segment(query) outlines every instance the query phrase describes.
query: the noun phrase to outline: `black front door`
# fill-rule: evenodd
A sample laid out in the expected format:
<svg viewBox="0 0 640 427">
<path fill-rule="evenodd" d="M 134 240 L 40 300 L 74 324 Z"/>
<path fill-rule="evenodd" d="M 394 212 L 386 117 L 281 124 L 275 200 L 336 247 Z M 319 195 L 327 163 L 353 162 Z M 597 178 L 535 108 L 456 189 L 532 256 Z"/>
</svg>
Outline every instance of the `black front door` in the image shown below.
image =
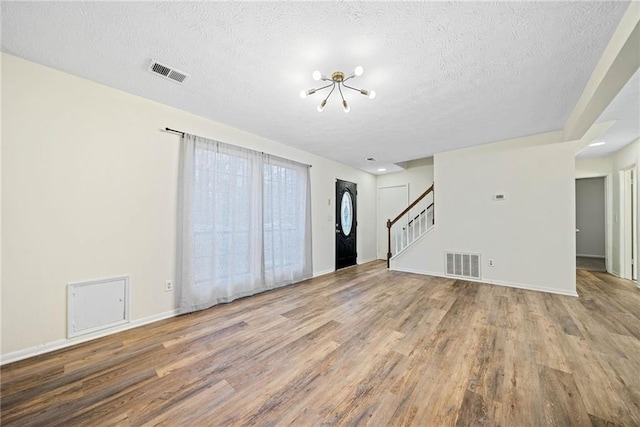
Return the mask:
<svg viewBox="0 0 640 427">
<path fill-rule="evenodd" d="M 356 236 L 357 224 L 356 207 L 357 185 L 348 181 L 336 180 L 336 187 L 336 270 L 356 264 L 357 253 L 356 252 Z"/>
</svg>

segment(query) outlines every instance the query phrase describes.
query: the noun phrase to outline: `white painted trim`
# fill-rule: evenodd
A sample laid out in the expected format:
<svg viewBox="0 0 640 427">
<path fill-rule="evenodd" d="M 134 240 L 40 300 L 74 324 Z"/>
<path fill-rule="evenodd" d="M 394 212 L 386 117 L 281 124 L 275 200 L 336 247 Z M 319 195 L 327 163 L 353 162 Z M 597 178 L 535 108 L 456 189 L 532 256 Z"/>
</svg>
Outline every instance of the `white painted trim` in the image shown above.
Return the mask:
<svg viewBox="0 0 640 427">
<path fill-rule="evenodd" d="M 390 270 L 416 274 L 426 275 L 445 278 L 453 280 L 462 280 L 486 284 L 496 285 L 501 286 L 521 289 L 533 291 L 543 292 L 567 296 L 578 297 L 577 292 L 569 292 L 559 291 L 554 289 L 521 284 L 504 282 L 500 281 L 484 279 L 480 280 L 469 278 L 458 278 L 446 276 L 441 273 L 408 269 L 390 268 Z"/>
<path fill-rule="evenodd" d="M 320 271 L 313 274 L 312 278 L 314 278 L 328 274 L 335 272 L 335 269 L 329 269 L 321 271 Z"/>
<path fill-rule="evenodd" d="M 120 332 L 131 329 L 161 320 L 177 316 L 179 313 L 178 309 L 173 310 L 153 315 L 142 318 L 121 326 L 112 328 L 91 334 L 71 339 L 64 339 L 39 345 L 9 353 L 0 356 L 0 366 L 35 356 L 75 345 Z"/>
<path fill-rule="evenodd" d="M 605 184 L 605 243 L 606 247 L 605 250 L 606 254 L 605 259 L 605 269 L 609 272 L 613 269 L 613 237 L 614 233 L 613 224 L 613 173 L 610 173 L 604 176 Z"/>
<path fill-rule="evenodd" d="M 576 256 L 581 257 L 594 258 L 605 259 L 605 257 L 604 255 L 600 255 L 582 254 L 576 254 Z"/>
<path fill-rule="evenodd" d="M 622 262 L 621 269 L 623 273 L 623 278 L 633 280 L 634 265 L 633 264 L 632 254 L 637 252 L 637 188 L 637 166 L 635 163 L 621 170 L 621 182 L 620 189 L 622 193 L 620 196 L 621 204 L 620 217 L 621 221 L 620 234 L 620 261 Z"/>
<path fill-rule="evenodd" d="M 363 260 L 362 261 L 358 260 L 357 265 L 360 265 L 368 263 L 374 261 L 378 260 L 377 256 L 376 257 L 370 258 Z"/>
</svg>

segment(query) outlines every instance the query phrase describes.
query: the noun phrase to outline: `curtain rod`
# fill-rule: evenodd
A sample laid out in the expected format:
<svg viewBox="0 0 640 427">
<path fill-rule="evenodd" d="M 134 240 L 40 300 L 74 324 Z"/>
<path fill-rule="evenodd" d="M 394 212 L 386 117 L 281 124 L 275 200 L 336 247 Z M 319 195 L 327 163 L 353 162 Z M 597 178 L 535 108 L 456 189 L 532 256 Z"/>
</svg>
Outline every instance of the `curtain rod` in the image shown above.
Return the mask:
<svg viewBox="0 0 640 427">
<path fill-rule="evenodd" d="M 178 134 L 184 137 L 185 133 L 185 132 L 177 130 L 176 130 L 166 127 L 165 130 L 167 132 Z M 311 164 L 307 164 L 308 167 L 312 167 L 312 165 Z M 264 152 L 261 153 L 265 154 Z"/>
<path fill-rule="evenodd" d="M 185 132 L 180 131 L 176 130 L 167 127 L 166 126 L 165 131 L 168 132 L 179 134 L 183 136 L 185 135 Z"/>
</svg>

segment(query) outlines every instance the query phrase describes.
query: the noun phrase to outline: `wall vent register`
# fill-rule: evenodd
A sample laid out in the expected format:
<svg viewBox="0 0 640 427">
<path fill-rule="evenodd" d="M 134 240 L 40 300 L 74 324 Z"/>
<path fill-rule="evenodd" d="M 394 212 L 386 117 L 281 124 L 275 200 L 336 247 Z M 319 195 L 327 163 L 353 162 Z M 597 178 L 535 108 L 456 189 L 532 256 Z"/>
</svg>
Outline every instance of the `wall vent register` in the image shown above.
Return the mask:
<svg viewBox="0 0 640 427">
<path fill-rule="evenodd" d="M 445 271 L 447 276 L 463 278 L 481 279 L 480 264 L 480 255 L 478 254 L 450 252 L 445 252 Z"/>
<path fill-rule="evenodd" d="M 95 332 L 129 322 L 129 277 L 125 276 L 87 282 L 68 284 L 68 330 L 67 334 L 69 338 Z"/>
</svg>

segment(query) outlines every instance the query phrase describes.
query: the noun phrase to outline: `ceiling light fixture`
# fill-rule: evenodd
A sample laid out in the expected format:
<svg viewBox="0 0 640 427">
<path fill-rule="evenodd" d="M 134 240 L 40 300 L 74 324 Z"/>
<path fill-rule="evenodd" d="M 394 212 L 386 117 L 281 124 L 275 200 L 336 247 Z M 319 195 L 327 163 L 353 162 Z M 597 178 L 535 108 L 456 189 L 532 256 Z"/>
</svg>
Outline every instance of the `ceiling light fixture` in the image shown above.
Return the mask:
<svg viewBox="0 0 640 427">
<path fill-rule="evenodd" d="M 314 94 L 318 91 L 332 87 L 328 94 L 317 107 L 318 112 L 322 112 L 326 108 L 327 101 L 337 87 L 339 91 L 342 101 L 343 111 L 347 114 L 350 110 L 350 106 L 344 97 L 342 88 L 347 88 L 359 92 L 363 95 L 367 96 L 371 99 L 374 99 L 376 95 L 375 91 L 370 91 L 349 86 L 344 83 L 355 77 L 360 77 L 363 73 L 365 69 L 361 66 L 356 66 L 353 73 L 347 76 L 343 71 L 336 71 L 329 77 L 325 76 L 319 71 L 313 71 L 312 78 L 316 81 L 332 82 L 324 86 L 301 91 L 300 95 L 303 99 L 310 95 Z"/>
<path fill-rule="evenodd" d="M 378 168 L 377 171 L 380 172 L 385 172 L 386 170 L 386 168 Z"/>
<path fill-rule="evenodd" d="M 600 146 L 606 144 L 606 142 L 595 142 L 590 144 L 589 143 L 589 147 L 593 147 Z"/>
</svg>

